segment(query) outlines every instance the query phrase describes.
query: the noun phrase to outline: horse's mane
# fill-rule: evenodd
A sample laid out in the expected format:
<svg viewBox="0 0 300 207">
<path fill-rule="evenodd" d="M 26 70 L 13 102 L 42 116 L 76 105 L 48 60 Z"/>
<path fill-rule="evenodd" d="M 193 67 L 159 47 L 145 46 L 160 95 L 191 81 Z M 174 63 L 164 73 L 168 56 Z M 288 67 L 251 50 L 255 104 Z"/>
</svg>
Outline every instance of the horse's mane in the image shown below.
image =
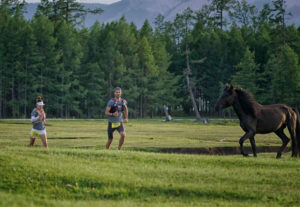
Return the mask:
<svg viewBox="0 0 300 207">
<path fill-rule="evenodd" d="M 235 87 L 235 90 L 238 96 L 238 99 L 242 108 L 245 113 L 254 117 L 256 117 L 257 116 L 260 104 L 255 100 L 253 95 L 250 92 L 243 89 L 239 87 Z"/>
</svg>

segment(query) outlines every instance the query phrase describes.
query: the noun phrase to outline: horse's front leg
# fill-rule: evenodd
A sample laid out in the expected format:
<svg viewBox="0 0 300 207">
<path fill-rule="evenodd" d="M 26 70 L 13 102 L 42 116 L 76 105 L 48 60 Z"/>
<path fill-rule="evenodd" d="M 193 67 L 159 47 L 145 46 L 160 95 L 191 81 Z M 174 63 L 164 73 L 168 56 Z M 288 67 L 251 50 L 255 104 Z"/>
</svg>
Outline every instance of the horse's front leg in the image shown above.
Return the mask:
<svg viewBox="0 0 300 207">
<path fill-rule="evenodd" d="M 250 140 L 251 145 L 254 157 L 257 157 L 256 150 L 256 146 L 254 136 L 249 138 Z"/>
<path fill-rule="evenodd" d="M 245 134 L 245 135 L 241 137 L 239 141 L 241 154 L 244 156 L 248 156 L 248 154 L 244 153 L 243 146 L 244 141 L 249 138 L 254 136 L 254 133 L 251 131 L 250 131 Z"/>
</svg>

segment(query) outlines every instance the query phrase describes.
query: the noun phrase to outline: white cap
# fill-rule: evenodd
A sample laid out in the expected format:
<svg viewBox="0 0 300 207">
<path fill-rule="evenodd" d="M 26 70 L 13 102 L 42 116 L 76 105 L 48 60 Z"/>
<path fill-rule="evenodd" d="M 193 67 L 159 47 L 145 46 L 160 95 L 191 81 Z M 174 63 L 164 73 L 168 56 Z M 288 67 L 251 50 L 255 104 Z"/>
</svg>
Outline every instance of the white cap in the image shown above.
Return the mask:
<svg viewBox="0 0 300 207">
<path fill-rule="evenodd" d="M 36 104 L 40 106 L 44 106 L 45 104 L 42 102 L 37 102 Z"/>
</svg>

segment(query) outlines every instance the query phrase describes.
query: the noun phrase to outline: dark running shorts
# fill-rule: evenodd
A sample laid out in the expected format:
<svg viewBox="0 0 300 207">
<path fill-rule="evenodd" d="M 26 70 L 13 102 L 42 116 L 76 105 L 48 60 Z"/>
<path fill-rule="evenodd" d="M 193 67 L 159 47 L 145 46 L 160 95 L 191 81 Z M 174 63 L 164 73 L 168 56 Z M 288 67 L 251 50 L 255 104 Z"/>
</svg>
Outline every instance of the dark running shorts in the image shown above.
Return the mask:
<svg viewBox="0 0 300 207">
<path fill-rule="evenodd" d="M 107 128 L 108 135 L 108 139 L 113 139 L 113 134 L 116 129 L 119 133 L 120 133 L 125 131 L 123 125 L 123 123 L 122 122 L 118 123 L 121 124 L 117 127 L 115 128 L 114 129 L 112 125 L 114 124 L 118 124 L 116 123 L 114 123 L 108 122 L 108 130 Z"/>
</svg>

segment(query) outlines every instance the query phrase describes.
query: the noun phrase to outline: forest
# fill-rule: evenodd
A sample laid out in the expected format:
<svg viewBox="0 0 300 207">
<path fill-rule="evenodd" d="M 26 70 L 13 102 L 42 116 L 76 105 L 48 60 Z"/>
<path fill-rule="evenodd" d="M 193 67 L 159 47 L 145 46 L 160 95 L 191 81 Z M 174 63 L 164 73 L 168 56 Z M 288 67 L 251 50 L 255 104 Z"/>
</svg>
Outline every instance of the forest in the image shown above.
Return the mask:
<svg viewBox="0 0 300 207">
<path fill-rule="evenodd" d="M 133 23 L 128 23 L 124 17 L 109 23 L 96 22 L 91 28 L 82 27 L 82 21 L 87 13 L 100 14 L 102 9 L 88 10 L 74 0 L 41 0 L 34 17 L 29 21 L 24 18 L 25 7 L 26 2 L 18 0 L 0 0 L 0 118 L 28 118 L 34 106 L 36 97 L 40 94 L 44 100 L 47 117 L 58 118 L 103 118 L 106 105 L 113 95 L 113 88 L 122 87 L 123 97 L 127 100 L 130 118 L 141 118 L 159 116 L 163 111 L 163 105 L 167 105 L 171 110 L 171 114 L 178 116 L 192 115 L 199 119 L 203 116 L 215 115 L 214 106 L 226 83 L 232 83 L 250 91 L 258 102 L 262 104 L 281 103 L 300 108 L 300 70 L 299 66 L 300 48 L 300 27 L 286 24 L 286 20 L 293 14 L 287 13 L 284 0 L 272 0 L 260 10 L 243 0 L 212 0 L 199 11 L 194 11 L 189 8 L 178 14 L 174 20 L 168 21 L 160 14 L 153 24 L 146 20 L 140 29 Z"/>
</svg>

